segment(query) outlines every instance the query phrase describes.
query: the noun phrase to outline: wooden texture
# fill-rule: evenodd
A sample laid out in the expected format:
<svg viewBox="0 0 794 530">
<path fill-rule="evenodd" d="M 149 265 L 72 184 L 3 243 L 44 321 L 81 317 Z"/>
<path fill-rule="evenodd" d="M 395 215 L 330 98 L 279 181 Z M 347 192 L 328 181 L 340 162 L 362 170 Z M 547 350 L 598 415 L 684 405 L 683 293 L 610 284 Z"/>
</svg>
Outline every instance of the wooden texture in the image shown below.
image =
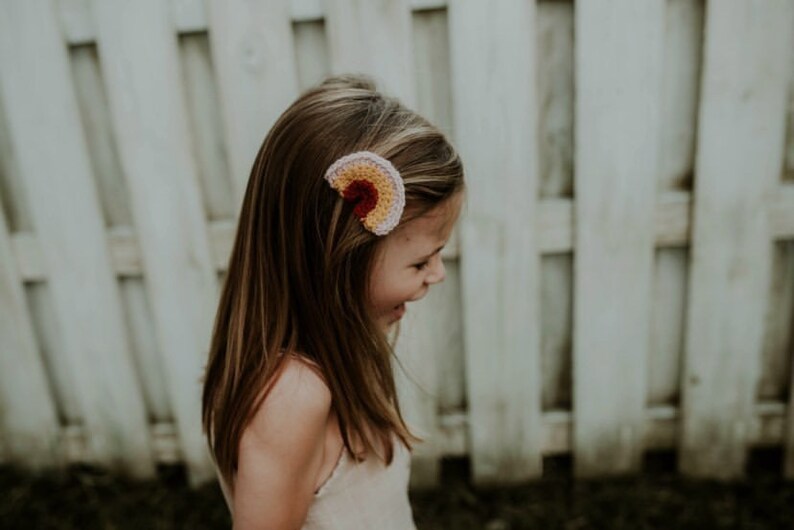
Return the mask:
<svg viewBox="0 0 794 530">
<path fill-rule="evenodd" d="M 789 362 L 788 379 L 788 410 L 786 439 L 784 443 L 785 457 L 783 474 L 789 480 L 794 480 L 794 319 L 790 319 L 789 340 L 787 345 L 783 345 L 784 349 L 783 355 L 788 355 Z M 789 86 L 787 138 L 783 170 L 781 177 L 785 181 L 794 183 L 794 56 L 789 57 Z M 789 241 L 787 246 L 788 252 L 787 257 L 793 271 L 794 269 L 794 241 Z M 794 285 L 794 271 L 788 276 L 790 285 Z M 794 185 L 789 184 L 787 187 L 792 196 L 794 196 Z M 790 303 L 789 308 L 794 313 L 794 304 Z M 794 207 L 789 213 L 794 218 Z"/>
<path fill-rule="evenodd" d="M 294 37 L 296 61 L 296 66 L 298 73 L 299 90 L 302 91 L 320 82 L 324 77 L 330 73 L 330 62 L 327 49 L 325 25 L 323 21 L 300 22 L 294 25 Z"/>
<path fill-rule="evenodd" d="M 214 475 L 200 423 L 200 379 L 207 354 L 214 307 L 217 302 L 216 276 L 212 264 L 194 160 L 191 151 L 186 106 L 179 70 L 177 42 L 168 21 L 166 5 L 153 0 L 133 3 L 106 1 L 93 4 L 98 30 L 99 57 L 106 81 L 114 129 L 119 143 L 121 163 L 128 181 L 133 215 L 137 230 L 158 340 L 172 408 L 179 433 L 183 456 L 189 470 L 192 483 L 198 483 Z"/>
<path fill-rule="evenodd" d="M 540 456 L 573 453 L 574 459 L 588 460 L 579 448 L 593 424 L 579 421 L 580 412 L 609 426 L 626 416 L 636 429 L 620 458 L 632 462 L 640 449 L 679 449 L 703 434 L 690 428 L 708 419 L 744 435 L 735 447 L 785 447 L 787 474 L 794 477 L 792 351 L 794 203 L 794 44 L 773 69 L 769 45 L 784 37 L 792 18 L 788 4 L 731 0 L 706 7 L 705 0 L 668 0 L 658 3 L 531 2 L 502 4 L 444 0 L 223 2 L 184 0 L 129 4 L 66 0 L 45 4 L 0 0 L 4 10 L 0 73 L 0 204 L 7 220 L 0 242 L 3 349 L 0 408 L 4 413 L 0 458 L 36 466 L 62 462 L 98 462 L 96 448 L 109 429 L 130 429 L 118 438 L 147 447 L 139 458 L 118 447 L 119 458 L 143 463 L 188 464 L 194 482 L 210 478 L 197 418 L 199 379 L 215 303 L 215 277 L 224 273 L 236 226 L 236 211 L 255 151 L 270 124 L 296 94 L 334 71 L 363 71 L 442 128 L 462 151 L 469 186 L 467 221 L 443 254 L 449 278 L 408 311 L 397 350 L 408 375 L 395 367 L 407 421 L 428 439 L 414 454 L 412 487 L 437 485 L 442 457 L 472 456 L 476 481 L 498 483 L 539 475 Z M 637 131 L 638 97 L 644 82 L 662 116 L 624 140 L 628 147 L 610 148 L 624 131 Z M 611 317 L 613 349 L 577 341 L 577 360 L 572 355 L 574 333 Z M 765 285 L 745 300 L 737 289 L 769 263 L 752 256 L 764 244 L 773 260 Z M 638 60 L 648 52 L 648 12 L 663 29 L 661 66 Z M 641 246 L 651 255 L 650 275 L 614 281 Z M 117 404 L 127 385 L 136 409 L 122 425 L 94 403 Z M 707 373 L 708 390 L 682 399 L 685 365 Z M 607 398 L 572 410 L 574 371 L 579 385 Z M 739 31 L 704 31 L 706 15 L 723 20 L 727 11 Z M 86 356 L 101 337 L 123 334 L 99 360 Z M 717 350 L 740 334 L 746 341 L 749 322 L 758 347 Z M 597 298 L 576 286 L 575 274 L 601 283 Z M 693 346 L 692 329 L 718 347 L 702 351 Z M 642 289 L 647 302 L 634 310 L 619 309 Z M 35 16 L 36 24 L 16 24 L 18 11 Z M 652 142 L 659 148 L 658 164 L 645 158 Z M 726 410 L 740 401 L 741 425 Z M 692 190 L 704 170 L 709 185 Z M 589 358 L 600 358 L 607 371 L 594 369 Z M 581 204 L 600 206 L 601 219 Z M 618 383 L 602 389 L 604 373 Z M 701 476 L 719 476 L 712 464 Z M 621 251 L 604 256 L 614 242 Z M 633 348 L 643 333 L 648 344 Z M 630 385 L 644 377 L 645 388 Z"/>
<path fill-rule="evenodd" d="M 680 397 L 680 381 L 686 312 L 686 292 L 689 255 L 685 247 L 665 247 L 656 249 L 654 273 L 651 298 L 652 302 L 650 340 L 646 372 L 648 405 L 678 405 Z"/>
<path fill-rule="evenodd" d="M 545 199 L 537 204 L 538 217 L 536 228 L 540 253 L 554 256 L 574 249 L 573 228 L 574 218 L 572 201 L 565 199 Z M 689 193 L 678 192 L 661 195 L 654 210 L 654 238 L 657 247 L 679 248 L 689 243 L 691 222 L 690 213 L 692 201 Z M 120 276 L 139 276 L 143 274 L 143 262 L 137 235 L 128 229 L 112 229 L 108 235 L 113 270 Z M 47 277 L 38 238 L 30 232 L 18 232 L 11 235 L 12 244 L 21 276 L 24 281 L 35 282 L 44 281 Z M 794 190 L 792 185 L 783 185 L 769 201 L 765 209 L 769 218 L 769 238 L 794 239 Z M 210 240 L 213 265 L 220 271 L 225 270 L 234 235 L 235 225 L 229 221 L 214 221 L 207 226 L 207 236 Z M 451 257 L 459 257 L 458 248 L 452 248 L 446 253 Z"/>
<path fill-rule="evenodd" d="M 190 127 L 194 144 L 194 149 L 206 216 L 210 221 L 234 219 L 238 205 L 234 202 L 227 150 L 224 141 L 224 131 L 219 94 L 212 62 L 209 39 L 206 34 L 191 34 L 180 37 L 180 57 L 184 67 L 184 79 L 186 91 Z M 249 154 L 252 162 L 254 154 Z M 256 152 L 257 146 L 251 152 Z"/>
<path fill-rule="evenodd" d="M 574 358 L 575 472 L 579 477 L 639 471 L 642 453 L 642 422 L 646 393 L 646 364 L 648 356 L 654 233 L 653 211 L 658 157 L 663 60 L 664 2 L 593 1 L 576 4 L 576 131 L 575 138 L 576 194 L 573 354 Z"/>
<path fill-rule="evenodd" d="M 694 209 L 683 396 L 680 469 L 684 474 L 729 479 L 741 476 L 744 469 L 762 343 L 765 302 L 770 280 L 771 248 L 765 202 L 778 182 L 783 154 L 788 68 L 793 55 L 794 3 L 782 0 L 769 2 L 739 1 L 712 3 L 706 13 L 703 74 L 699 120 Z"/>
<path fill-rule="evenodd" d="M 452 78 L 455 89 L 454 108 L 455 138 L 467 166 L 470 199 L 461 225 L 462 279 L 466 372 L 473 479 L 479 483 L 514 482 L 541 475 L 540 422 L 541 409 L 538 298 L 539 257 L 534 227 L 536 211 L 537 163 L 535 52 L 535 4 L 517 1 L 492 4 L 452 1 L 448 8 Z"/>
<path fill-rule="evenodd" d="M 211 0 L 208 7 L 210 44 L 223 112 L 223 123 L 234 193 L 235 212 L 240 207 L 254 159 L 265 136 L 280 114 L 297 95 L 298 83 L 289 7 L 287 0 L 270 0 L 266 2 L 253 2 L 246 0 Z"/>
<path fill-rule="evenodd" d="M 665 4 L 664 70 L 662 84 L 660 147 L 657 180 L 657 188 L 661 191 L 690 190 L 692 186 L 697 125 L 697 116 L 703 35 L 704 0 L 667 0 Z"/>
<path fill-rule="evenodd" d="M 692 189 L 697 125 L 697 111 L 701 62 L 704 2 L 700 0 L 671 0 L 666 2 L 666 13 L 660 132 L 660 154 L 656 177 L 656 187 L 662 198 L 689 197 L 686 193 Z M 666 240 L 665 245 L 656 249 L 653 270 L 653 289 L 651 299 L 651 328 L 650 347 L 646 373 L 648 405 L 677 405 L 680 400 L 680 374 L 682 369 L 683 347 L 686 317 L 686 300 L 689 265 L 689 255 L 686 242 Z M 666 218 L 673 222 L 690 218 L 688 210 Z"/>
<path fill-rule="evenodd" d="M 33 327 L 12 250 L 4 213 L 0 210 L 0 349 L 3 353 L 0 357 L 0 425 L 3 441 L 5 460 L 34 469 L 52 466 L 62 461 L 58 444 L 59 431 L 56 410 L 45 371 L 35 340 Z"/>
<path fill-rule="evenodd" d="M 667 406 L 646 409 L 643 445 L 647 449 L 670 451 L 677 448 L 680 418 L 678 409 Z M 785 440 L 787 407 L 781 403 L 756 405 L 754 419 L 748 440 L 752 446 L 762 448 L 779 447 Z M 568 411 L 551 411 L 543 414 L 539 431 L 542 454 L 547 455 L 557 455 L 570 454 L 573 449 L 571 434 L 574 428 L 572 414 Z M 464 457 L 468 455 L 466 439 L 468 418 L 465 413 L 451 412 L 438 415 L 439 439 L 434 442 L 443 455 L 451 457 Z M 174 425 L 168 421 L 152 425 L 150 432 L 157 461 L 164 464 L 176 464 L 183 461 L 178 435 Z M 70 425 L 61 430 L 61 446 L 69 462 L 83 462 L 86 451 L 85 433 L 80 425 Z"/>
<path fill-rule="evenodd" d="M 385 92 L 400 99 L 409 106 L 414 107 L 416 100 L 416 88 L 413 65 L 411 8 L 407 0 L 327 0 L 326 5 L 326 29 L 329 49 L 330 67 L 332 73 L 361 72 L 372 76 Z"/>
<path fill-rule="evenodd" d="M 458 290 L 457 275 L 451 275 L 443 285 L 433 286 L 425 299 L 409 306 L 408 312 L 401 325 L 400 336 L 397 343 L 398 369 L 398 385 L 401 407 L 406 418 L 426 441 L 415 448 L 412 461 L 411 486 L 415 488 L 438 487 L 440 479 L 440 460 L 443 455 L 442 437 L 439 430 L 438 413 L 441 406 L 440 392 L 451 383 L 442 368 L 449 365 L 444 359 L 461 352 L 453 349 L 460 316 L 455 305 L 450 303 L 450 293 Z M 409 62 L 415 69 L 417 107 L 422 114 L 441 127 L 448 126 L 450 117 L 449 90 L 448 52 L 445 18 L 429 13 L 417 14 L 413 27 L 414 53 Z M 457 248 L 457 232 L 453 232 L 444 253 L 447 257 L 444 266 L 449 267 L 449 252 Z"/>
<path fill-rule="evenodd" d="M 760 370 L 756 387 L 756 399 L 760 402 L 787 402 L 790 377 L 790 365 L 793 360 L 791 347 L 794 346 L 794 296 L 794 240 L 788 241 L 775 241 L 772 250 L 771 282 L 768 291 L 763 326 L 764 330 L 763 343 L 759 366 Z"/>
<path fill-rule="evenodd" d="M 117 283 L 112 274 L 111 261 L 81 125 L 65 47 L 60 39 L 55 12 L 49 2 L 3 2 L 4 15 L 0 20 L 0 86 L 19 171 L 31 201 L 32 217 L 41 246 L 43 262 L 48 273 L 48 283 L 62 334 L 63 350 L 69 360 L 83 418 L 89 433 L 89 460 L 140 476 L 152 476 L 154 468 L 143 402 L 133 367 Z"/>
<path fill-rule="evenodd" d="M 537 22 L 538 92 L 537 96 L 539 149 L 539 216 L 542 220 L 537 227 L 540 249 L 543 250 L 543 233 L 548 229 L 561 227 L 560 219 L 544 219 L 546 213 L 553 215 L 560 213 L 570 221 L 572 217 L 571 199 L 574 190 L 573 144 L 574 124 L 574 6 L 572 2 L 539 2 L 537 6 Z M 572 397 L 572 320 L 573 256 L 569 247 L 541 257 L 539 310 L 541 322 L 541 386 L 543 410 L 570 410 Z M 559 232 L 573 243 L 572 234 L 570 230 Z"/>
</svg>

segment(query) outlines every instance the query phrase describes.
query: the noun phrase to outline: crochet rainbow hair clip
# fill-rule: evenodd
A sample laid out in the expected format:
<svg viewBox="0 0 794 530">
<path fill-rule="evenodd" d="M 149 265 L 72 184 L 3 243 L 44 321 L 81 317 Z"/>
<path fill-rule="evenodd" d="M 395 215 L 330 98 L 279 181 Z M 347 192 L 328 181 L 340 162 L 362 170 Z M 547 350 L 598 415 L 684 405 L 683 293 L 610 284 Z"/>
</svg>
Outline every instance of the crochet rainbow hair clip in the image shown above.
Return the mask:
<svg viewBox="0 0 794 530">
<path fill-rule="evenodd" d="M 366 229 L 379 236 L 385 235 L 395 228 L 399 222 L 405 206 L 405 194 L 402 178 L 394 166 L 386 159 L 369 151 L 359 151 L 340 158 L 330 166 L 324 177 L 344 200 L 355 204 L 354 213 L 361 221 Z"/>
</svg>

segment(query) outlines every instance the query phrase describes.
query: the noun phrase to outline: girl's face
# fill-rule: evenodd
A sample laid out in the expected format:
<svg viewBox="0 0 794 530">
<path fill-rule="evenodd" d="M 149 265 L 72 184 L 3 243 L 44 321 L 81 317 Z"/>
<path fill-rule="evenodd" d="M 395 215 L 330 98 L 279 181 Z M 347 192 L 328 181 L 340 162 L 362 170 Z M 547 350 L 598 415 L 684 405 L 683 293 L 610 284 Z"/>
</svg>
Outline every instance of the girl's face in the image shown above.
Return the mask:
<svg viewBox="0 0 794 530">
<path fill-rule="evenodd" d="M 370 279 L 371 304 L 374 318 L 385 332 L 404 315 L 407 303 L 423 298 L 431 286 L 444 280 L 445 270 L 440 251 L 446 244 L 460 213 L 464 192 L 459 192 L 424 215 L 407 222 L 399 226 L 386 236 L 379 249 Z"/>
</svg>

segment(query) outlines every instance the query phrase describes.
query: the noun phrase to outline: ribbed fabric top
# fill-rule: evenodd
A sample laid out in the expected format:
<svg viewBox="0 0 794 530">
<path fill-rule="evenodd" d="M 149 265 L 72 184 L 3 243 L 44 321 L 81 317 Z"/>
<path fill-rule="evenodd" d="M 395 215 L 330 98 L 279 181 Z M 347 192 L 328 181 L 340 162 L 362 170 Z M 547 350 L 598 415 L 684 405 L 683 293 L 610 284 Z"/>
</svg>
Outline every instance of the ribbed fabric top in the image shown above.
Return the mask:
<svg viewBox="0 0 794 530">
<path fill-rule="evenodd" d="M 388 466 L 376 456 L 368 457 L 364 462 L 356 462 L 344 447 L 333 472 L 316 493 L 308 511 L 302 530 L 416 530 L 408 495 L 408 484 L 410 476 L 410 451 L 395 437 L 393 462 Z M 218 472 L 218 479 L 230 512 L 232 508 L 230 489 Z"/>
<path fill-rule="evenodd" d="M 395 436 L 394 443 L 394 458 L 388 467 L 376 455 L 368 456 L 365 461 L 357 463 L 345 448 L 332 474 L 315 494 L 314 500 L 309 509 L 303 530 L 415 530 L 408 494 L 408 485 L 410 474 L 410 451 Z"/>
</svg>

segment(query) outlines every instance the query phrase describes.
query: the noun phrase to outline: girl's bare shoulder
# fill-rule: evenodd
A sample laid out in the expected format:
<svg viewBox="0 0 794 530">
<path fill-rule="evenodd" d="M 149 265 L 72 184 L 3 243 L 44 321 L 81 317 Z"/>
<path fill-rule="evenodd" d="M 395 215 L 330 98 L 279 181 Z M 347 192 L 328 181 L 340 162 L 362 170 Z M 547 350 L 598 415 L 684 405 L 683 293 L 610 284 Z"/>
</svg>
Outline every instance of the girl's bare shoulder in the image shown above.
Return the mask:
<svg viewBox="0 0 794 530">
<path fill-rule="evenodd" d="M 293 420 L 297 417 L 302 417 L 304 421 L 311 421 L 312 417 L 325 419 L 331 408 L 331 392 L 318 366 L 310 360 L 297 354 L 288 354 L 284 360 L 284 364 L 273 380 L 268 386 L 269 390 L 267 396 L 254 416 L 254 422 L 263 421 L 271 424 L 274 419 L 273 415 L 289 414 Z"/>
<path fill-rule="evenodd" d="M 239 446 L 237 474 L 235 478 L 234 499 L 235 528 L 291 528 L 300 526 L 311 502 L 317 478 L 323 462 L 326 427 L 331 408 L 331 393 L 319 372 L 299 358 L 289 357 L 284 363 L 271 385 L 266 397 L 243 432 Z"/>
</svg>

